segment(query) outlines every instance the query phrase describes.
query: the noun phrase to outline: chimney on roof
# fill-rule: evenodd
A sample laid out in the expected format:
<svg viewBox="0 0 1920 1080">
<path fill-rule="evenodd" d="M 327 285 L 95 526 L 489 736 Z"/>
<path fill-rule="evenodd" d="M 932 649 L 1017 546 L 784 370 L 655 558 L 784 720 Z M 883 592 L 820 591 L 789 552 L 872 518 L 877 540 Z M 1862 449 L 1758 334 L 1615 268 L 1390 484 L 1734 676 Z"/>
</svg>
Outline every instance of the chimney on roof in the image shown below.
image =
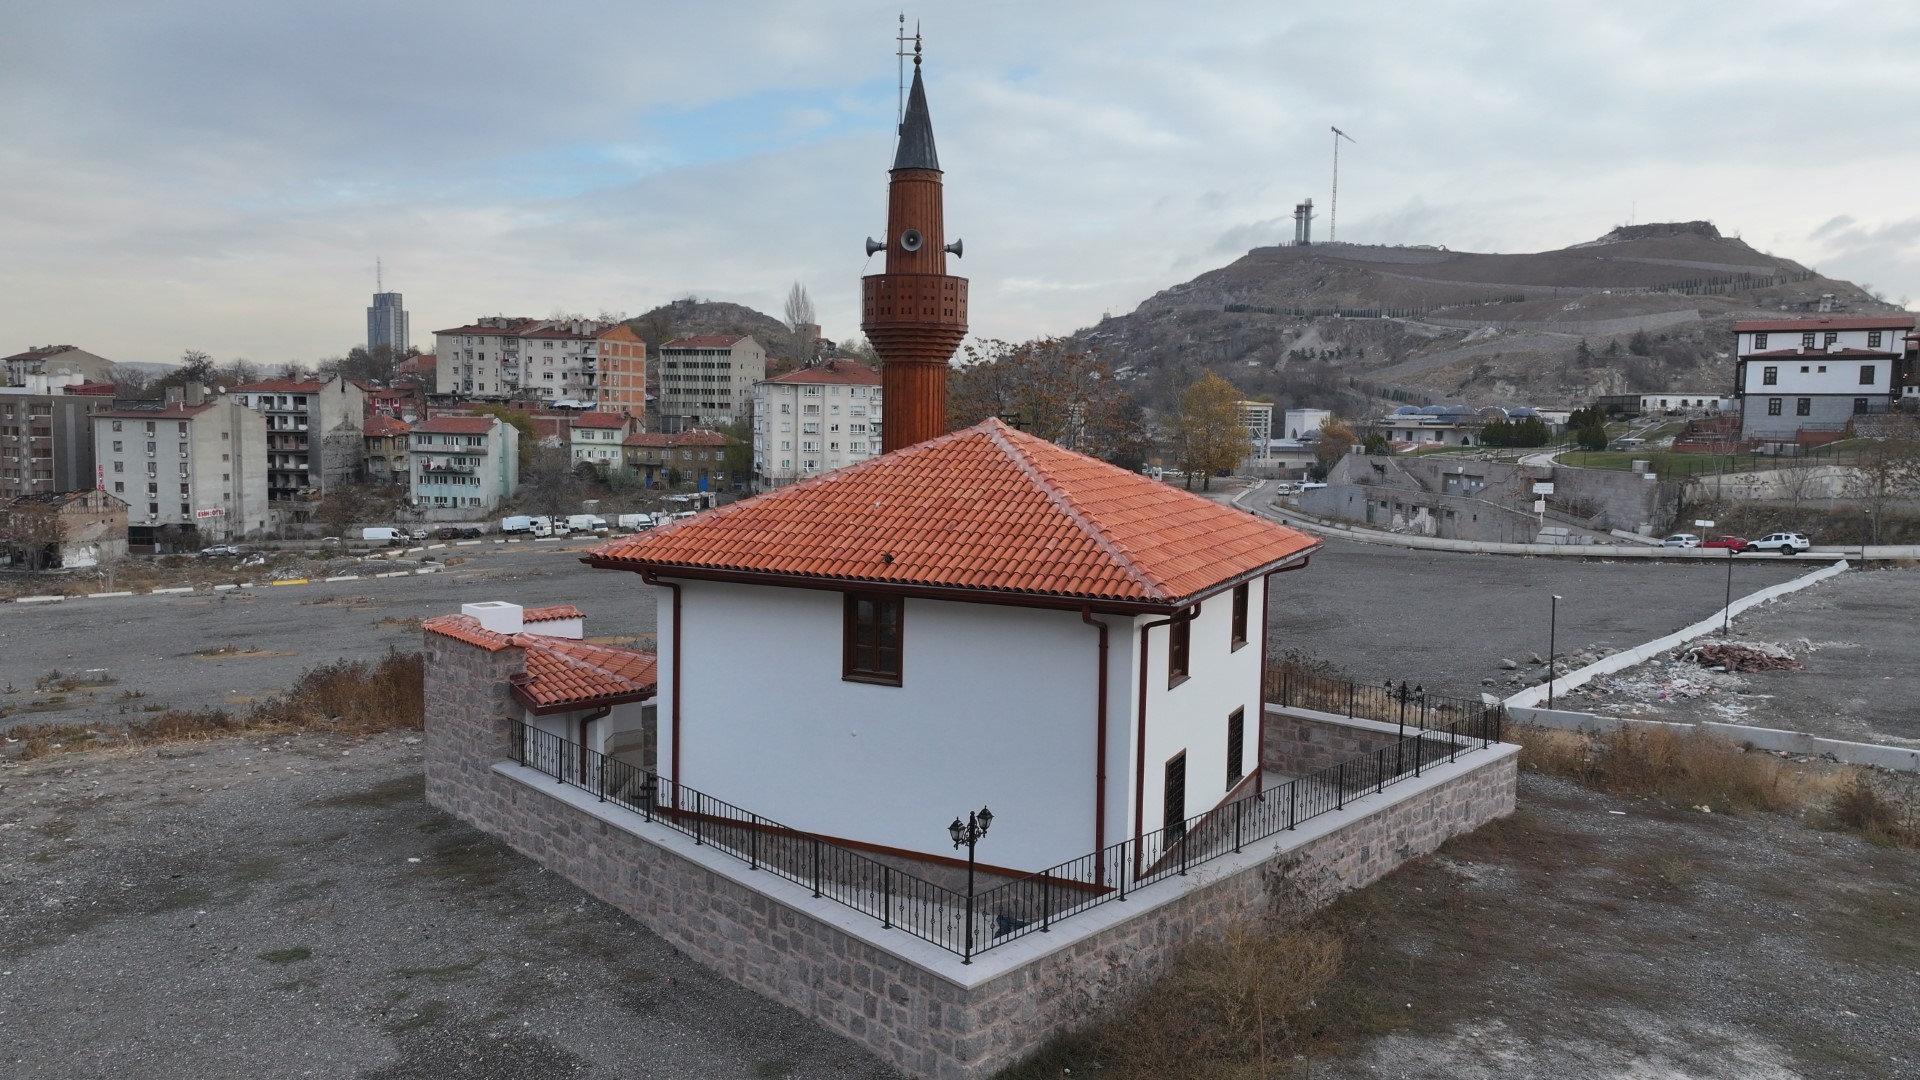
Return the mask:
<svg viewBox="0 0 1920 1080">
<path fill-rule="evenodd" d="M 176 386 L 171 386 L 166 389 L 165 397 L 165 401 L 167 405 L 180 404 L 183 400 L 183 391 L 182 387 Z"/>
<path fill-rule="evenodd" d="M 491 601 L 463 604 L 461 610 L 462 614 L 476 619 L 485 630 L 504 635 L 520 634 L 524 628 L 524 608 L 520 605 L 507 602 Z"/>
<path fill-rule="evenodd" d="M 946 372 L 954 351 L 967 334 L 967 280 L 947 274 L 946 254 L 961 255 L 961 242 L 945 242 L 942 183 L 921 71 L 920 44 L 916 36 L 913 79 L 889 183 L 888 232 L 883 242 L 867 240 L 868 255 L 885 250 L 884 272 L 863 278 L 864 319 L 861 327 L 882 359 L 882 393 L 887 409 L 881 448 L 888 452 L 938 437 L 946 430 Z"/>
<path fill-rule="evenodd" d="M 198 406 L 204 403 L 205 397 L 205 389 L 202 383 L 193 382 L 185 385 L 183 389 L 183 396 L 184 404 L 188 406 Z"/>
</svg>

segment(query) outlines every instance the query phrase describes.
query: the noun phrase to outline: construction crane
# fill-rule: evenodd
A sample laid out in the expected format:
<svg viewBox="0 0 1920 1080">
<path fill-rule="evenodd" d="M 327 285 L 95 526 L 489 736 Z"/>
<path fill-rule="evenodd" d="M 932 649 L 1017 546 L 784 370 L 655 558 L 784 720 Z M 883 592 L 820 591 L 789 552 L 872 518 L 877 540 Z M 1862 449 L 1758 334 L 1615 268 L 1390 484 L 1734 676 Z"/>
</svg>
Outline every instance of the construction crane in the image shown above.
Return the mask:
<svg viewBox="0 0 1920 1080">
<path fill-rule="evenodd" d="M 1356 142 L 1337 127 L 1331 127 L 1333 137 L 1333 185 L 1329 208 L 1328 242 L 1334 242 L 1337 236 L 1338 157 L 1340 140 L 1345 139 L 1350 142 Z"/>
</svg>

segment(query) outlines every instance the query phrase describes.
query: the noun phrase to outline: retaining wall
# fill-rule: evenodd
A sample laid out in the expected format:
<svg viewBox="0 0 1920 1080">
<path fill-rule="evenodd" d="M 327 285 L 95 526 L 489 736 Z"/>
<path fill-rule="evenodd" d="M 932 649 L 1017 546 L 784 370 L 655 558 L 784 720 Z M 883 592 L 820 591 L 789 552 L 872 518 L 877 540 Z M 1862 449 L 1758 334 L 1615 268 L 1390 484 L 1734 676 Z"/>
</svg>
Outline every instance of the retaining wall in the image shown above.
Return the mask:
<svg viewBox="0 0 1920 1080">
<path fill-rule="evenodd" d="M 1267 726 L 1263 733 L 1262 765 L 1265 770 L 1291 777 L 1298 777 L 1358 757 L 1393 748 L 1401 738 L 1401 729 L 1395 725 L 1362 719 L 1355 719 L 1268 704 L 1266 708 Z"/>
<path fill-rule="evenodd" d="M 1407 860 L 1514 808 L 1517 748 L 1499 744 L 1470 753 L 1259 843 L 1065 920 L 1045 934 L 1028 934 L 961 965 L 958 957 L 730 858 L 585 792 L 507 761 L 511 748 L 507 678 L 517 666 L 517 649 L 494 653 L 429 634 L 427 640 L 426 776 L 428 801 L 488 832 L 634 918 L 708 968 L 870 1048 L 877 1056 L 916 1076 L 953 1080 L 980 1079 L 1026 1056 L 1060 1031 L 1080 1024 L 1161 972 L 1186 941 L 1237 915 L 1259 912 L 1279 894 L 1319 902 L 1376 880 Z"/>
</svg>

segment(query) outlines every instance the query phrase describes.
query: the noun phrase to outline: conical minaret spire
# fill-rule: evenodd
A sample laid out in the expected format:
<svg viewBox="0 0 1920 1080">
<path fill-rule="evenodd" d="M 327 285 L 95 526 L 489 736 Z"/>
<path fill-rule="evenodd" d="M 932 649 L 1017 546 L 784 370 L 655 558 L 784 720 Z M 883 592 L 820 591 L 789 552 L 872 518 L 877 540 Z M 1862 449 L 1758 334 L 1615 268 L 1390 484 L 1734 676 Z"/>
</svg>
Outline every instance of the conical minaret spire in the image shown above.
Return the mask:
<svg viewBox="0 0 1920 1080">
<path fill-rule="evenodd" d="M 882 448 L 889 452 L 945 433 L 946 376 L 950 359 L 967 332 L 967 280 L 947 274 L 946 255 L 960 256 L 962 244 L 945 242 L 942 181 L 921 70 L 920 44 L 916 35 L 913 80 L 890 177 L 888 227 L 884 242 L 868 240 L 869 255 L 885 249 L 885 272 L 863 278 L 864 312 L 862 328 L 882 359 L 883 424 Z"/>
</svg>

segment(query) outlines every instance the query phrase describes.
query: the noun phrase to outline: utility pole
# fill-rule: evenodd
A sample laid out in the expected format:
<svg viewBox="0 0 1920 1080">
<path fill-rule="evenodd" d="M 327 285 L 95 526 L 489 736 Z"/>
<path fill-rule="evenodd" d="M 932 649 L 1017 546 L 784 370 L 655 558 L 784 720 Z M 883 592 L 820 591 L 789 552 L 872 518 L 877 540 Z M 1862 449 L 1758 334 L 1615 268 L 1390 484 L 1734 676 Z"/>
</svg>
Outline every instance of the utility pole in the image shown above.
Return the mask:
<svg viewBox="0 0 1920 1080">
<path fill-rule="evenodd" d="M 1356 142 L 1337 127 L 1330 127 L 1333 135 L 1333 183 L 1329 211 L 1329 221 L 1328 242 L 1334 242 L 1337 235 L 1338 157 L 1340 140 L 1345 139 L 1350 142 Z"/>
</svg>

